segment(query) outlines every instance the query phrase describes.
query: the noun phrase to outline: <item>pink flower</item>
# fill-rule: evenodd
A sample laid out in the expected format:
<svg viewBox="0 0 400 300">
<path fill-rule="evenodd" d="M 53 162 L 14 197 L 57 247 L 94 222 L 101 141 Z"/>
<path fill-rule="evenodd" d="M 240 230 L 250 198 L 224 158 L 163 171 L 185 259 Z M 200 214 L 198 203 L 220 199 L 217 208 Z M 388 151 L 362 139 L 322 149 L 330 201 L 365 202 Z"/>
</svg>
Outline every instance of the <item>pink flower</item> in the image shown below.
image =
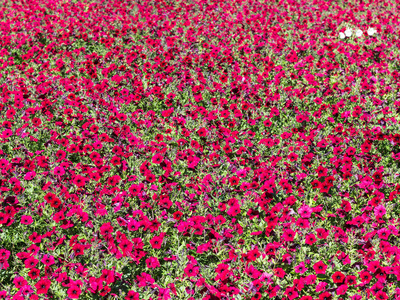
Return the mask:
<svg viewBox="0 0 400 300">
<path fill-rule="evenodd" d="M 154 164 L 158 164 L 163 163 L 161 162 L 165 159 L 164 158 L 161 154 L 158 153 L 154 155 L 152 159 L 152 161 Z"/>
<path fill-rule="evenodd" d="M 307 267 L 306 269 L 304 262 L 301 262 L 300 264 L 295 267 L 295 272 L 299 274 L 301 274 L 305 273 L 308 269 Z"/>
<path fill-rule="evenodd" d="M 239 176 L 237 177 L 244 178 L 245 178 L 247 174 L 246 170 L 245 169 L 241 169 L 239 170 L 235 173 Z"/>
<path fill-rule="evenodd" d="M 315 274 L 311 274 L 309 275 L 305 278 L 305 282 L 307 285 L 311 285 L 315 284 L 316 280 L 317 280 L 317 276 Z"/>
<path fill-rule="evenodd" d="M 197 276 L 197 275 L 199 272 L 199 267 L 193 265 L 189 263 L 184 270 L 185 274 L 189 277 Z"/>
<path fill-rule="evenodd" d="M 20 289 L 21 288 L 28 284 L 28 282 L 23 278 L 25 277 L 19 276 L 18 276 L 14 278 L 13 282 L 16 288 Z"/>
<path fill-rule="evenodd" d="M 325 290 L 327 285 L 327 283 L 325 282 L 321 282 L 317 284 L 316 288 L 316 292 L 320 292 Z"/>
<path fill-rule="evenodd" d="M 41 261 L 41 262 L 47 266 L 50 266 L 54 264 L 55 262 L 54 257 L 50 255 L 46 254 L 47 255 L 44 255 Z"/>
<path fill-rule="evenodd" d="M 160 265 L 159 261 L 157 257 L 150 257 L 146 259 L 146 263 L 148 268 L 153 268 L 151 269 L 155 268 L 160 267 Z"/>
<path fill-rule="evenodd" d="M 59 166 L 58 166 L 54 168 L 53 173 L 54 175 L 61 176 L 65 174 L 65 171 L 63 167 Z"/>
<path fill-rule="evenodd" d="M 25 260 L 25 267 L 29 269 L 31 269 L 35 267 L 39 261 L 35 258 L 34 257 L 30 257 Z"/>
<path fill-rule="evenodd" d="M 380 239 L 387 240 L 389 237 L 391 233 L 391 231 L 389 229 L 385 228 L 380 228 L 382 229 L 378 230 L 378 235 Z"/>
<path fill-rule="evenodd" d="M 307 205 L 305 205 L 301 207 L 298 211 L 302 218 L 310 218 L 312 213 L 312 209 Z"/>
<path fill-rule="evenodd" d="M 162 243 L 163 243 L 163 239 L 164 235 L 162 233 L 160 236 L 156 236 L 154 237 L 150 240 L 150 244 L 151 244 L 153 249 L 161 249 Z"/>
<path fill-rule="evenodd" d="M 284 240 L 285 241 L 289 242 L 293 241 L 296 234 L 297 233 L 290 229 L 288 229 L 283 233 L 282 237 Z"/>
<path fill-rule="evenodd" d="M 27 215 L 22 215 L 21 218 L 21 224 L 28 225 L 32 224 L 33 220 L 33 218 L 31 216 Z"/>
<path fill-rule="evenodd" d="M 301 180 L 307 177 L 307 174 L 303 173 L 299 173 L 301 174 L 297 174 L 296 177 L 298 180 Z"/>
<path fill-rule="evenodd" d="M 129 291 L 127 295 L 126 297 L 125 295 L 125 300 L 139 300 L 139 293 L 134 291 Z"/>
<path fill-rule="evenodd" d="M 51 281 L 46 278 L 41 278 L 35 285 L 35 286 L 37 290 L 37 294 L 47 294 L 49 287 L 50 289 Z"/>
<path fill-rule="evenodd" d="M 343 284 L 339 286 L 336 291 L 338 295 L 342 295 L 346 294 L 348 287 L 346 284 Z"/>
<path fill-rule="evenodd" d="M 375 216 L 378 217 L 382 216 L 386 214 L 386 209 L 383 205 L 379 205 L 375 207 L 374 212 Z"/>
<path fill-rule="evenodd" d="M 369 176 L 365 176 L 362 180 L 361 178 L 361 184 L 359 184 L 360 188 L 366 189 L 370 187 L 373 183 L 373 181 Z"/>
<path fill-rule="evenodd" d="M 29 181 L 33 179 L 36 175 L 36 172 L 34 171 L 30 172 L 28 172 L 24 177 L 24 179 Z"/>
<path fill-rule="evenodd" d="M 5 139 L 12 136 L 13 132 L 9 129 L 7 129 L 3 131 L 2 136 L 4 139 Z"/>
</svg>

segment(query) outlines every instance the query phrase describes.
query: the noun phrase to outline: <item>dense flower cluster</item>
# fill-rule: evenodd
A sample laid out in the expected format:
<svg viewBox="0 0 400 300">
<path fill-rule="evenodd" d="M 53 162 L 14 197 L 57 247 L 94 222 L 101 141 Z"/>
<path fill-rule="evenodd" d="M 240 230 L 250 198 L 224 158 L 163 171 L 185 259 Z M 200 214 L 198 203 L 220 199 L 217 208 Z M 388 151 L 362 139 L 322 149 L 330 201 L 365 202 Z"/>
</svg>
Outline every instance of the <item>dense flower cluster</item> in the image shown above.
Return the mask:
<svg viewBox="0 0 400 300">
<path fill-rule="evenodd" d="M 318 300 L 339 299 L 400 299 L 400 205 L 400 99 L 400 41 L 399 4 L 394 1 L 369 1 L 283 0 L 279 2 L 258 0 L 104 1 L 15 0 L 3 2 L 0 12 L 0 299 L 158 299 L 252 299 Z"/>
</svg>

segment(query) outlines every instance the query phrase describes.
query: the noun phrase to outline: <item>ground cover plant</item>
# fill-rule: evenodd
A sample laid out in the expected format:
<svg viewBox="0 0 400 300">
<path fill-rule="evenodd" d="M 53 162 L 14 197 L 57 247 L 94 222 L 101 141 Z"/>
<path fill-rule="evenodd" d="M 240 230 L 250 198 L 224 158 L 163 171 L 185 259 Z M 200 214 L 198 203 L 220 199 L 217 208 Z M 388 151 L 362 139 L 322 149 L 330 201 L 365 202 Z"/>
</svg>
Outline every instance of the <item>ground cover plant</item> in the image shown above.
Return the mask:
<svg viewBox="0 0 400 300">
<path fill-rule="evenodd" d="M 67 1 L 21 0 L 0 3 L 0 299 L 191 299 L 304 299 L 400 299 L 400 205 L 400 116 L 400 18 L 398 1 L 330 1 L 320 0 L 148 1 Z"/>
</svg>

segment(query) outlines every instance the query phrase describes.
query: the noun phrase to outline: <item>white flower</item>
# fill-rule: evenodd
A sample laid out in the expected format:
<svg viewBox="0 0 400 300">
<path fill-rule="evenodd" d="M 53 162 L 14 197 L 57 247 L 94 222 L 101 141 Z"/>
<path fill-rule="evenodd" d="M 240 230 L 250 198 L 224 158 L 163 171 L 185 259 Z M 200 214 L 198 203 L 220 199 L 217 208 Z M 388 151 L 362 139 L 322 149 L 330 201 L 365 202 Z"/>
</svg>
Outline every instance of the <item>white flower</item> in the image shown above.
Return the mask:
<svg viewBox="0 0 400 300">
<path fill-rule="evenodd" d="M 355 33 L 356 37 L 361 37 L 363 34 L 362 30 L 358 29 L 357 29 Z"/>
<path fill-rule="evenodd" d="M 342 32 L 340 32 L 339 35 L 340 38 L 343 39 L 345 38 L 345 34 Z"/>
<path fill-rule="evenodd" d="M 350 29 L 346 29 L 346 31 L 344 32 L 347 37 L 350 37 L 352 34 L 352 30 Z"/>
<path fill-rule="evenodd" d="M 367 33 L 370 37 L 371 36 L 375 34 L 376 32 L 377 31 L 373 28 L 368 28 Z"/>
</svg>

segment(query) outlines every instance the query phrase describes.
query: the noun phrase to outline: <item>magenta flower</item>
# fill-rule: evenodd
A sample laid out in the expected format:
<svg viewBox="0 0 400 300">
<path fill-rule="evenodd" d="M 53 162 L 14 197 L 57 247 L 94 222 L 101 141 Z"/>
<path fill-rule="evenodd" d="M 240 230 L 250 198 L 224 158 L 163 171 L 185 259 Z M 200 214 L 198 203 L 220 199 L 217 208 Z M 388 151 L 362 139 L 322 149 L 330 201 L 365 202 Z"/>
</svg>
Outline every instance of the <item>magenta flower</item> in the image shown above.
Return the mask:
<svg viewBox="0 0 400 300">
<path fill-rule="evenodd" d="M 79 297 L 82 292 L 82 291 L 79 286 L 75 285 L 72 285 L 67 291 L 68 297 L 72 299 L 79 299 Z"/>
<path fill-rule="evenodd" d="M 308 205 L 304 205 L 298 210 L 300 211 L 298 211 L 302 218 L 307 218 L 307 219 L 311 217 L 312 211 L 312 210 Z"/>
<path fill-rule="evenodd" d="M 189 277 L 197 276 L 199 272 L 199 267 L 193 265 L 189 263 L 189 265 L 188 263 L 184 270 L 185 274 Z"/>
<path fill-rule="evenodd" d="M 386 214 L 386 209 L 383 205 L 379 205 L 374 208 L 374 212 L 375 216 L 380 217 Z"/>
<path fill-rule="evenodd" d="M 160 267 L 160 265 L 159 261 L 157 257 L 150 257 L 146 259 L 146 263 L 147 267 L 153 269 L 159 267 Z"/>
<path fill-rule="evenodd" d="M 21 224 L 28 225 L 32 224 L 33 220 L 33 218 L 31 216 L 27 215 L 22 215 L 21 218 Z"/>
<path fill-rule="evenodd" d="M 35 285 L 35 286 L 37 290 L 37 294 L 47 294 L 48 291 L 50 287 L 51 283 L 51 281 L 50 280 L 46 278 L 41 278 Z"/>
<path fill-rule="evenodd" d="M 55 167 L 53 171 L 53 174 L 59 176 L 61 176 L 65 174 L 65 169 L 63 167 L 59 166 L 57 167 Z"/>
<path fill-rule="evenodd" d="M 162 155 L 158 153 L 154 155 L 152 159 L 152 162 L 156 164 L 160 164 L 163 160 L 164 159 Z"/>
<path fill-rule="evenodd" d="M 50 266 L 54 264 L 55 262 L 54 257 L 49 255 L 44 255 L 41 261 L 41 262 L 47 266 Z"/>
<path fill-rule="evenodd" d="M 302 261 L 299 265 L 295 266 L 295 272 L 299 274 L 302 274 L 306 272 L 309 269 L 305 267 L 305 263 L 303 262 Z"/>
<path fill-rule="evenodd" d="M 29 181 L 33 179 L 34 179 L 35 175 L 36 177 L 36 172 L 34 171 L 30 172 L 28 172 L 24 177 L 24 179 Z"/>
</svg>

